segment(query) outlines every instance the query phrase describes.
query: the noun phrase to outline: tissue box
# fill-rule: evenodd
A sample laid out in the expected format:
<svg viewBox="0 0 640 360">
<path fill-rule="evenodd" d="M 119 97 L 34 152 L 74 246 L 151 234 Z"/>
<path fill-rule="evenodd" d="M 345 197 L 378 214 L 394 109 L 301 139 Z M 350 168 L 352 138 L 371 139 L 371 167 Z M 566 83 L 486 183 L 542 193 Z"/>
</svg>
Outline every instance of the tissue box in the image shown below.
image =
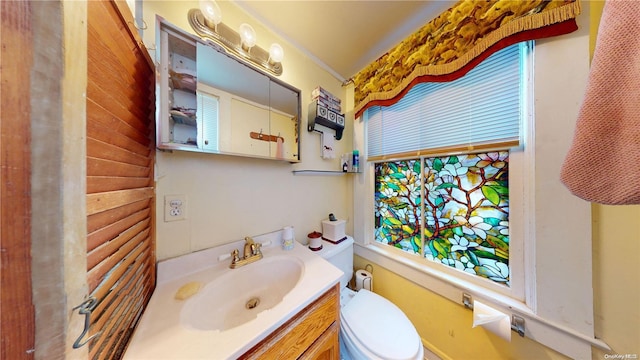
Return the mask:
<svg viewBox="0 0 640 360">
<path fill-rule="evenodd" d="M 346 221 L 344 220 L 328 221 L 330 220 L 323 220 L 322 223 L 323 234 L 322 238 L 333 243 L 338 243 L 346 239 L 345 231 L 345 227 Z"/>
</svg>

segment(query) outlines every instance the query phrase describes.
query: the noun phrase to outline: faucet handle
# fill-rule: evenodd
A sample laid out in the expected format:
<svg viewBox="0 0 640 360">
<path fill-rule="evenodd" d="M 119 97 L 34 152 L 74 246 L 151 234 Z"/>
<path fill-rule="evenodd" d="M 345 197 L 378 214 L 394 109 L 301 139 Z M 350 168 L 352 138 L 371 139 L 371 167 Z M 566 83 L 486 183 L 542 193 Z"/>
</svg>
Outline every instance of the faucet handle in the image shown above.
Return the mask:
<svg viewBox="0 0 640 360">
<path fill-rule="evenodd" d="M 261 253 L 261 249 L 262 243 L 258 242 L 257 242 L 251 245 L 252 256 L 253 255 L 257 255 Z"/>
<path fill-rule="evenodd" d="M 239 251 L 236 249 L 234 249 L 231 254 L 232 259 L 232 263 L 235 263 L 239 261 L 240 260 L 239 255 Z"/>
</svg>

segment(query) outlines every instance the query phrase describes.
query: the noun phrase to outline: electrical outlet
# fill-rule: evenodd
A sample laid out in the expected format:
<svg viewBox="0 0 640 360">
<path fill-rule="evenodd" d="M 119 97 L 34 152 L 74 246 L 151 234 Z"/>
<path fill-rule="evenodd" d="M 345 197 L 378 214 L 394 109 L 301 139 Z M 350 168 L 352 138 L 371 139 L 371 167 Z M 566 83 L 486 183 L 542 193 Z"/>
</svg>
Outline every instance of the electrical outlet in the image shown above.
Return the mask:
<svg viewBox="0 0 640 360">
<path fill-rule="evenodd" d="M 164 221 L 167 222 L 180 220 L 184 220 L 186 217 L 186 195 L 166 195 L 164 199 L 165 201 L 164 208 L 165 212 L 164 217 Z"/>
</svg>

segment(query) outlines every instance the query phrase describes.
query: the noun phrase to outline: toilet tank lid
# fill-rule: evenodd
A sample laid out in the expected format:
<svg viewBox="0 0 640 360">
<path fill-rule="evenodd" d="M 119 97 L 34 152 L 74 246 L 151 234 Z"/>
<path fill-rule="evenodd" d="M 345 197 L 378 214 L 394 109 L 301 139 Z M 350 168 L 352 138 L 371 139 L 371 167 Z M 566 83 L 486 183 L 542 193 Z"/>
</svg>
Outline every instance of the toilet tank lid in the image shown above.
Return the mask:
<svg viewBox="0 0 640 360">
<path fill-rule="evenodd" d="M 322 240 L 322 249 L 316 252 L 316 254 L 321 256 L 326 259 L 330 258 L 337 253 L 343 250 L 354 243 L 354 239 L 350 236 L 347 236 L 345 240 L 337 244 L 324 240 Z"/>
<path fill-rule="evenodd" d="M 384 359 L 397 360 L 414 359 L 418 353 L 422 342 L 413 324 L 399 308 L 388 300 L 363 288 L 341 310 L 342 325 L 347 328 L 351 336 L 355 336 L 360 344 L 373 353 Z"/>
</svg>

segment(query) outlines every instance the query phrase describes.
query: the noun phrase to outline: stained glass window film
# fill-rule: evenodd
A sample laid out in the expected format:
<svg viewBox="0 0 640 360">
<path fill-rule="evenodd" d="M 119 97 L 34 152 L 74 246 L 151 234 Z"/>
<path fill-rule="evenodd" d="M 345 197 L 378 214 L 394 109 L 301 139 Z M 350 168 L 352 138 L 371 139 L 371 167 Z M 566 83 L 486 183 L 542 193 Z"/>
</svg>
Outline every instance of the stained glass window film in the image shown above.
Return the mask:
<svg viewBox="0 0 640 360">
<path fill-rule="evenodd" d="M 375 164 L 376 241 L 393 246 L 414 254 L 421 254 L 428 259 L 503 284 L 509 285 L 509 224 L 508 151 L 428 158 L 421 160 L 408 160 Z M 424 205 L 421 194 L 422 187 L 424 191 Z M 424 236 L 420 236 L 421 228 Z"/>
<path fill-rule="evenodd" d="M 375 237 L 376 241 L 390 245 L 411 253 L 421 254 L 421 238 L 420 234 L 421 224 L 421 177 L 421 164 L 419 160 L 409 160 L 405 161 L 388 162 L 375 164 Z"/>
<path fill-rule="evenodd" d="M 430 158 L 425 159 L 424 183 L 425 191 L 425 257 L 473 274 L 488 278 L 494 281 L 508 283 L 509 279 L 508 259 L 509 255 L 508 215 L 509 211 L 508 166 L 508 151 L 467 155 Z"/>
</svg>

